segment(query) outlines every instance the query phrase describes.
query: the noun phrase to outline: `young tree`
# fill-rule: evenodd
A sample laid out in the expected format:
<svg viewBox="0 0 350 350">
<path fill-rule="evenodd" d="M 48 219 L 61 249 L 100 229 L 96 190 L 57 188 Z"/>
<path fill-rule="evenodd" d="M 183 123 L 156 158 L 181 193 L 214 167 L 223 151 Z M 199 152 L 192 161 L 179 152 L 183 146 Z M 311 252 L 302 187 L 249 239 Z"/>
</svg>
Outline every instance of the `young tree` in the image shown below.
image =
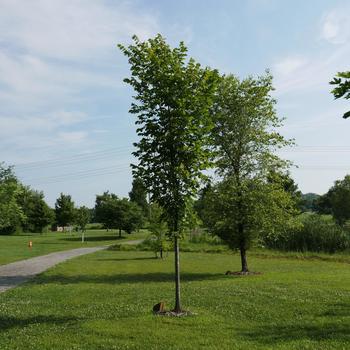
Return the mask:
<svg viewBox="0 0 350 350">
<path fill-rule="evenodd" d="M 132 232 L 141 228 L 143 224 L 144 220 L 143 212 L 139 205 L 125 198 L 118 201 L 118 209 L 116 219 L 116 223 L 119 229 L 120 235 L 121 237 L 121 230 L 123 230 L 130 235 Z"/>
<path fill-rule="evenodd" d="M 281 120 L 277 117 L 274 106 L 275 102 L 270 94 L 272 90 L 272 77 L 268 74 L 256 79 L 251 77 L 241 81 L 233 75 L 223 77 L 217 94 L 217 99 L 214 109 L 214 120 L 215 126 L 212 133 L 213 142 L 216 149 L 216 158 L 217 174 L 223 179 L 214 189 L 207 221 L 213 231 L 225 241 L 231 248 L 240 250 L 242 273 L 249 273 L 246 252 L 256 234 L 264 228 L 271 230 L 279 223 L 284 222 L 293 208 L 292 197 L 284 189 L 285 182 L 277 180 L 271 181 L 271 174 L 280 174 L 287 168 L 288 162 L 281 160 L 273 151 L 289 144 L 275 129 L 281 125 Z"/>
<path fill-rule="evenodd" d="M 147 190 L 143 182 L 140 178 L 134 178 L 133 182 L 132 183 L 132 189 L 129 193 L 129 197 L 130 201 L 135 203 L 140 206 L 141 210 L 142 209 L 144 217 L 148 217 L 149 211 L 147 200 Z"/>
<path fill-rule="evenodd" d="M 193 207 L 199 219 L 205 224 L 206 218 L 207 196 L 211 191 L 212 190 L 212 186 L 211 182 L 207 182 L 204 187 L 200 189 L 197 200 L 194 203 Z"/>
<path fill-rule="evenodd" d="M 13 172 L 13 168 L 5 166 L 5 164 L 0 162 L 0 233 L 9 234 L 14 232 L 20 227 L 21 227 L 25 219 L 25 216 L 21 207 L 18 200 L 24 188 L 21 186 Z"/>
<path fill-rule="evenodd" d="M 294 180 L 291 176 L 289 172 L 285 172 L 285 173 L 273 171 L 269 174 L 267 179 L 269 183 L 275 183 L 281 185 L 281 186 L 285 191 L 289 193 L 297 206 L 297 207 L 301 207 L 302 205 L 302 194 Z"/>
<path fill-rule="evenodd" d="M 65 195 L 61 193 L 59 198 L 56 200 L 55 207 L 56 221 L 58 226 L 64 226 L 62 227 L 68 226 L 74 223 L 75 219 L 75 210 L 74 203 L 72 200 L 70 195 Z"/>
<path fill-rule="evenodd" d="M 90 209 L 85 206 L 82 206 L 78 208 L 77 207 L 75 217 L 75 221 L 82 233 L 82 242 L 84 242 L 86 227 L 86 226 L 89 222 L 91 217 L 91 213 Z"/>
<path fill-rule="evenodd" d="M 143 215 L 142 210 L 137 204 L 126 199 L 127 198 L 119 199 L 115 194 L 106 192 L 104 194 L 96 197 L 95 211 L 97 220 L 103 224 L 108 229 L 115 229 L 119 230 L 119 236 L 121 237 L 122 230 L 128 233 L 130 233 L 137 229 L 141 228 L 143 221 Z"/>
<path fill-rule="evenodd" d="M 217 80 L 217 73 L 209 69 L 204 69 L 192 59 L 187 60 L 187 50 L 182 41 L 177 48 L 171 48 L 160 34 L 154 38 L 142 43 L 135 35 L 133 39 L 134 43 L 127 47 L 119 45 L 119 47 L 129 60 L 131 72 L 131 77 L 124 80 L 133 87 L 136 93 L 135 100 L 131 106 L 130 113 L 137 115 L 137 132 L 141 140 L 135 144 L 137 151 L 133 153 L 139 159 L 139 164 L 134 167 L 134 174 L 141 179 L 151 194 L 151 200 L 158 203 L 164 211 L 170 234 L 174 242 L 175 262 L 175 302 L 174 313 L 181 313 L 179 248 L 178 241 L 181 231 L 181 224 L 185 214 L 187 201 L 196 194 L 203 169 L 208 168 L 210 152 L 207 147 L 207 135 L 211 125 L 209 115 Z"/>
<path fill-rule="evenodd" d="M 96 195 L 95 208 L 95 217 L 98 222 L 102 223 L 107 230 L 115 228 L 115 213 L 117 209 L 118 203 L 118 197 L 114 194 L 107 191 L 100 195 Z"/>
<path fill-rule="evenodd" d="M 331 201 L 332 193 L 332 187 L 328 192 L 318 197 L 314 202 L 315 210 L 318 214 L 332 215 L 332 205 Z"/>
<path fill-rule="evenodd" d="M 46 227 L 54 222 L 54 213 L 52 209 L 48 206 L 44 199 L 44 194 L 40 192 L 30 189 L 30 187 L 22 187 L 23 189 L 19 197 L 18 201 L 23 211 L 26 218 L 23 223 L 23 230 L 26 232 L 37 232 L 42 233 L 45 227 Z"/>
<path fill-rule="evenodd" d="M 167 234 L 168 230 L 167 223 L 164 221 L 163 212 L 160 206 L 153 202 L 150 207 L 149 230 L 152 235 L 150 238 L 152 243 L 152 247 L 156 255 L 159 253 L 161 259 L 163 259 L 163 253 L 169 249 L 169 243 L 167 238 Z"/>
<path fill-rule="evenodd" d="M 328 192 L 325 196 L 329 198 L 329 202 L 332 214 L 339 225 L 345 225 L 346 221 L 350 219 L 350 175 L 346 175 L 343 180 L 337 180 L 332 188 Z"/>
<path fill-rule="evenodd" d="M 343 72 L 338 72 L 338 73 L 329 84 L 336 85 L 336 86 L 332 91 L 332 93 L 336 99 L 341 98 L 350 99 L 350 71 L 345 71 Z M 350 110 L 343 115 L 345 119 L 349 117 L 350 117 Z"/>
<path fill-rule="evenodd" d="M 303 212 L 313 212 L 317 211 L 317 204 L 321 197 L 321 196 L 315 193 L 307 193 L 301 195 L 302 201 L 301 200 L 300 210 Z"/>
</svg>

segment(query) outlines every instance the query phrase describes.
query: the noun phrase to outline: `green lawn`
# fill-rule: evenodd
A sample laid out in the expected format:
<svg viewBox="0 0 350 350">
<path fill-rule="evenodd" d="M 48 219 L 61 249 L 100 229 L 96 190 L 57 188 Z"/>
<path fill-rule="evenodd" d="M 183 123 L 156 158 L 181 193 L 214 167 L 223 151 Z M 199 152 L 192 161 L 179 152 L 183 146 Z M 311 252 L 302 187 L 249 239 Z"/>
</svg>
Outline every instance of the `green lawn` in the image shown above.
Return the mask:
<svg viewBox="0 0 350 350">
<path fill-rule="evenodd" d="M 88 230 L 85 234 L 85 242 L 81 243 L 81 235 L 77 233 L 61 233 L 57 232 L 42 234 L 30 234 L 12 235 L 8 236 L 4 235 L 0 235 L 0 265 L 28 258 L 53 252 L 83 247 L 110 245 L 123 241 L 143 238 L 147 235 L 146 231 L 141 231 L 132 235 L 124 234 L 122 240 L 119 239 L 118 235 L 115 231 L 97 230 Z M 28 247 L 29 240 L 33 242 L 33 246 L 31 250 Z"/>
<path fill-rule="evenodd" d="M 177 318 L 154 316 L 150 311 L 153 305 L 162 300 L 170 308 L 173 303 L 173 260 L 171 255 L 164 261 L 153 259 L 151 252 L 126 251 L 113 251 L 109 250 L 77 258 L 59 265 L 19 288 L 0 294 L 0 349 L 210 349 L 350 349 L 350 266 L 346 263 L 297 259 L 250 257 L 251 269 L 264 273 L 260 275 L 241 277 L 223 275 L 226 270 L 237 270 L 239 266 L 238 254 L 182 253 L 182 287 L 183 307 L 198 315 L 184 318 Z"/>
</svg>

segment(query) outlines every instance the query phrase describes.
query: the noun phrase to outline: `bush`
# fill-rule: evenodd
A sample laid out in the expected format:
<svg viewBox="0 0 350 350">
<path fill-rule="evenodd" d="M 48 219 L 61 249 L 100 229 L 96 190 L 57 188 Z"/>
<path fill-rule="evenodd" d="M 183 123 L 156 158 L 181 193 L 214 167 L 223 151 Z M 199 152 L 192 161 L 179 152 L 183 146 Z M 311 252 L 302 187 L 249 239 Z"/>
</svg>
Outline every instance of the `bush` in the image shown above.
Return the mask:
<svg viewBox="0 0 350 350">
<path fill-rule="evenodd" d="M 172 244 L 173 243 L 168 240 L 153 234 L 148 237 L 141 243 L 137 247 L 141 250 L 148 251 L 152 251 L 155 253 L 155 257 L 159 257 L 163 258 L 167 256 L 168 255 L 168 251 L 172 249 Z"/>
<path fill-rule="evenodd" d="M 307 251 L 333 253 L 346 250 L 346 249 L 350 248 L 350 236 L 349 231 L 345 230 L 334 221 L 332 217 L 324 215 L 314 214 L 304 214 L 299 217 L 300 225 L 292 225 L 286 228 L 285 232 L 270 236 L 264 238 L 264 243 L 270 248 L 280 249 L 290 251 L 299 251 L 303 252 Z"/>
<path fill-rule="evenodd" d="M 86 229 L 89 230 L 100 230 L 104 229 L 104 225 L 101 223 L 90 223 L 86 225 Z"/>
<path fill-rule="evenodd" d="M 209 233 L 204 230 L 200 229 L 195 229 L 197 230 L 192 230 L 188 235 L 188 241 L 191 243 L 207 243 L 211 245 L 222 245 L 223 241 L 218 237 Z"/>
</svg>

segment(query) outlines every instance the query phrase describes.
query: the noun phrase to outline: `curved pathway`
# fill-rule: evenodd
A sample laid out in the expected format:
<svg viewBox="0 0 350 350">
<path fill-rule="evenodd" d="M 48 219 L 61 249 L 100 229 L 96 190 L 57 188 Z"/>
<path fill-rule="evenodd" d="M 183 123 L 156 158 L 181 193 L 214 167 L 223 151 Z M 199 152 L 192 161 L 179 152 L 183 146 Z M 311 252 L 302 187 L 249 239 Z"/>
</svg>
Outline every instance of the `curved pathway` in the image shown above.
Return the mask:
<svg viewBox="0 0 350 350">
<path fill-rule="evenodd" d="M 20 284 L 25 282 L 36 275 L 43 272 L 49 268 L 57 264 L 72 258 L 102 250 L 107 248 L 107 246 L 103 246 L 101 247 L 95 247 L 72 249 L 72 250 L 57 252 L 20 261 L 0 266 L 0 293 L 15 287 Z"/>
</svg>

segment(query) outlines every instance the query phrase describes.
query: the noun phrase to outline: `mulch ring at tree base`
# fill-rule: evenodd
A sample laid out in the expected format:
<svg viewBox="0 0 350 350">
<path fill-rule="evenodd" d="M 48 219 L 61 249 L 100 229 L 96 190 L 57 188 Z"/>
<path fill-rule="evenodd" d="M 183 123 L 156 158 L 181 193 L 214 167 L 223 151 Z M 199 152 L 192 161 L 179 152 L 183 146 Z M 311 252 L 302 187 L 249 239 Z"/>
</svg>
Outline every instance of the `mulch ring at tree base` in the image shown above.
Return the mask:
<svg viewBox="0 0 350 350">
<path fill-rule="evenodd" d="M 189 311 L 173 312 L 175 311 L 163 311 L 161 312 L 153 312 L 155 315 L 160 316 L 178 317 L 192 316 L 196 315 L 196 314 Z"/>
<path fill-rule="evenodd" d="M 246 272 L 242 271 L 238 271 L 232 272 L 233 271 L 228 271 L 224 274 L 227 275 L 242 276 L 255 275 L 259 275 L 263 274 L 261 272 L 245 271 Z"/>
<path fill-rule="evenodd" d="M 189 311 L 181 310 L 182 311 L 177 311 L 173 310 L 169 311 L 165 310 L 165 303 L 163 302 L 159 302 L 159 303 L 153 306 L 153 314 L 161 316 L 165 316 L 178 317 L 190 316 L 195 315 L 195 314 Z"/>
</svg>

